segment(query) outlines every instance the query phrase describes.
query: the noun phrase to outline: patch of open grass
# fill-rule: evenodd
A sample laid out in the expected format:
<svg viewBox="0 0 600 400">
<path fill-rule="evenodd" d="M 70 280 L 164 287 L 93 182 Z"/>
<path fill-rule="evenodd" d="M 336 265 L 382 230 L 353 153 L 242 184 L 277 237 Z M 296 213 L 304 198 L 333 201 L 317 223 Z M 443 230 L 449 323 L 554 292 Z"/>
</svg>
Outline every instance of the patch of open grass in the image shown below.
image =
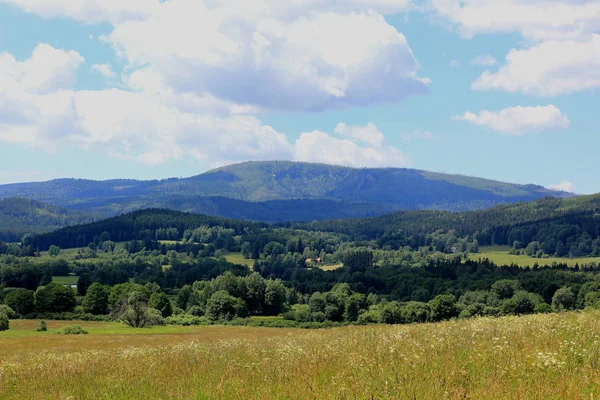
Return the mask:
<svg viewBox="0 0 600 400">
<path fill-rule="evenodd" d="M 469 258 L 475 260 L 487 258 L 491 261 L 498 265 L 510 265 L 515 264 L 523 267 L 527 266 L 531 267 L 537 263 L 540 266 L 550 266 L 554 263 L 558 264 L 565 263 L 569 266 L 573 267 L 577 264 L 581 265 L 593 263 L 594 262 L 600 265 L 600 258 L 587 257 L 583 258 L 559 258 L 555 257 L 545 258 L 533 258 L 526 255 L 512 255 L 507 253 L 511 250 L 509 246 L 482 246 L 479 253 L 475 254 L 469 254 Z"/>
<path fill-rule="evenodd" d="M 245 265 L 251 268 L 254 264 L 254 260 L 244 258 L 241 252 L 224 252 L 223 255 L 226 259 L 229 262 L 235 264 L 241 265 Z"/>
<path fill-rule="evenodd" d="M 319 268 L 325 271 L 333 271 L 343 267 L 343 263 L 339 263 L 337 264 L 323 265 L 319 266 Z"/>
<path fill-rule="evenodd" d="M 62 285 L 77 285 L 78 280 L 78 276 L 72 275 L 68 276 L 53 276 L 52 278 L 52 282 Z"/>
<path fill-rule="evenodd" d="M 104 328 L 90 323 L 80 323 L 91 335 L 67 336 L 40 334 L 29 337 L 10 337 L 0 334 L 0 399 L 36 399 L 59 398 L 94 399 L 100 397 L 114 399 L 165 399 L 169 398 L 220 399 L 486 399 L 494 400 L 523 399 L 597 399 L 600 392 L 600 346 L 600 312 L 584 312 L 452 321 L 434 324 L 352 327 L 312 331 L 238 327 L 186 327 L 187 331 L 167 332 L 170 327 L 151 329 L 152 334 L 136 335 L 122 332 L 110 323 Z M 138 331 L 127 327 L 127 332 Z"/>
</svg>

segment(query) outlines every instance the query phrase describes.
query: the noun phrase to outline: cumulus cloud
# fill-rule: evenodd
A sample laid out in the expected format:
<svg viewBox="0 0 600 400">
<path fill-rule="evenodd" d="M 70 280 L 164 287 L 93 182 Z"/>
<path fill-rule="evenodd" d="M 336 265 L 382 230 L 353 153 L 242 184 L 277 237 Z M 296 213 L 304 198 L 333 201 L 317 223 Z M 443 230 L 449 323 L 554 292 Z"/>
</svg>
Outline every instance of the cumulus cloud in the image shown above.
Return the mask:
<svg viewBox="0 0 600 400">
<path fill-rule="evenodd" d="M 600 3 L 596 0 L 501 0 L 431 0 L 430 5 L 440 18 L 449 23 L 458 30 L 463 37 L 472 37 L 478 34 L 495 33 L 509 33 L 518 32 L 529 41 L 540 41 L 552 39 L 573 39 L 588 35 L 600 29 Z"/>
<path fill-rule="evenodd" d="M 485 66 L 492 66 L 496 64 L 497 60 L 492 56 L 488 54 L 484 54 L 486 55 L 482 55 L 476 56 L 472 61 L 471 59 L 470 65 Z"/>
<path fill-rule="evenodd" d="M 571 193 L 575 193 L 576 189 L 575 185 L 571 182 L 567 181 L 562 181 L 561 183 L 549 185 L 547 188 L 551 190 L 562 191 Z"/>
<path fill-rule="evenodd" d="M 28 60 L 21 62 L 6 52 L 0 56 L 0 141 L 38 146 L 52 152 L 65 143 L 103 149 L 112 156 L 152 165 L 190 157 L 210 166 L 248 159 L 309 158 L 304 151 L 313 133 L 306 133 L 298 143 L 292 143 L 283 135 L 253 116 L 268 110 L 315 110 L 393 102 L 428 91 L 430 80 L 418 75 L 419 66 L 404 36 L 386 21 L 382 15 L 410 9 L 410 0 L 293 0 L 287 1 L 203 0 L 133 0 L 125 2 L 118 0 L 0 0 L 46 18 L 64 17 L 91 24 L 106 23 L 113 27 L 99 40 L 111 46 L 125 65 L 123 71 L 113 71 L 110 64 L 94 64 L 90 68 L 108 78 L 122 77 L 118 89 L 94 90 L 74 90 L 78 68 L 85 61 L 78 53 L 40 45 Z M 375 126 L 354 127 L 340 124 L 329 138 L 351 153 L 346 157 L 368 165 L 398 164 L 406 162 L 399 150 L 390 147 Z"/>
<path fill-rule="evenodd" d="M 278 19 L 263 15 L 233 13 L 229 8 L 209 8 L 201 2 L 188 0 L 161 3 L 161 12 L 141 21 L 133 21 L 117 26 L 107 39 L 127 61 L 130 69 L 151 64 L 162 76 L 165 83 L 179 93 L 192 92 L 199 94 L 209 93 L 220 99 L 240 104 L 249 104 L 265 109 L 311 110 L 399 101 L 409 96 L 428 92 L 429 79 L 418 76 L 419 66 L 404 36 L 386 22 L 382 16 L 373 12 L 360 12 L 341 14 L 331 12 L 311 13 L 289 19 Z"/>
<path fill-rule="evenodd" d="M 342 139 L 320 131 L 302 133 L 295 143 L 295 160 L 299 161 L 314 162 L 359 167 L 403 167 L 411 165 L 409 159 L 398 149 L 386 143 L 383 135 L 374 124 L 370 123 L 365 126 L 349 126 L 340 122 L 334 130 Z"/>
<path fill-rule="evenodd" d="M 112 68 L 113 67 L 109 64 L 96 64 L 92 65 L 92 70 L 96 71 L 102 75 L 106 78 L 114 78 L 116 75 Z"/>
<path fill-rule="evenodd" d="M 17 86 L 24 91 L 37 94 L 44 94 L 70 88 L 76 83 L 76 73 L 84 59 L 78 52 L 56 49 L 46 44 L 39 44 L 34 50 L 31 58 L 22 62 L 18 61 L 9 53 L 0 53 L 0 83 L 7 91 L 9 86 Z"/>
<path fill-rule="evenodd" d="M 214 110 L 224 106 L 217 104 L 214 108 L 198 106 L 189 110 L 183 110 L 178 107 L 179 97 L 170 95 L 168 89 L 157 86 L 158 96 L 149 93 L 117 89 L 93 91 L 75 91 L 68 88 L 74 79 L 64 74 L 67 70 L 74 76 L 82 59 L 73 54 L 44 45 L 39 45 L 45 52 L 53 56 L 52 60 L 66 58 L 70 63 L 46 62 L 36 49 L 30 59 L 17 63 L 11 55 L 3 54 L 0 58 L 0 123 L 0 141 L 40 147 L 52 152 L 63 144 L 73 144 L 86 148 L 92 147 L 105 149 L 112 156 L 130 159 L 149 165 L 186 157 L 202 160 L 207 166 L 250 159 L 292 158 L 293 151 L 285 136 L 262 124 L 255 117 L 231 114 L 225 111 L 220 117 Z M 57 65 L 61 65 L 63 69 L 57 72 Z M 36 79 L 28 77 L 35 72 Z M 199 104 L 203 99 L 195 99 Z"/>
<path fill-rule="evenodd" d="M 394 102 L 413 95 L 427 93 L 430 79 L 418 76 L 419 66 L 404 36 L 386 22 L 381 13 L 394 13 L 410 8 L 410 0 L 352 0 L 343 2 L 335 0 L 262 0 L 250 2 L 243 0 L 181 0 L 173 1 L 145 0 L 120 1 L 74 0 L 0 0 L 20 6 L 25 10 L 47 17 L 64 16 L 89 23 L 110 22 L 114 28 L 110 34 L 103 36 L 103 41 L 110 43 L 128 64 L 129 71 L 150 65 L 161 74 L 165 83 L 179 93 L 209 94 L 221 100 L 263 109 L 310 110 Z"/>
<path fill-rule="evenodd" d="M 513 135 L 518 135 L 530 133 L 560 130 L 567 129 L 570 123 L 567 117 L 554 105 L 547 106 L 527 107 L 518 106 L 504 109 L 498 112 L 488 111 L 481 111 L 477 114 L 467 112 L 460 116 L 455 117 L 455 119 L 466 121 L 478 126 L 487 127 L 504 134 Z"/>
<path fill-rule="evenodd" d="M 600 88 L 600 35 L 594 34 L 591 38 L 581 41 L 549 41 L 521 50 L 512 49 L 506 58 L 506 64 L 496 72 L 485 71 L 472 85 L 474 90 L 502 90 L 510 92 L 521 92 L 538 96 L 553 96 L 581 91 L 588 89 Z"/>
</svg>

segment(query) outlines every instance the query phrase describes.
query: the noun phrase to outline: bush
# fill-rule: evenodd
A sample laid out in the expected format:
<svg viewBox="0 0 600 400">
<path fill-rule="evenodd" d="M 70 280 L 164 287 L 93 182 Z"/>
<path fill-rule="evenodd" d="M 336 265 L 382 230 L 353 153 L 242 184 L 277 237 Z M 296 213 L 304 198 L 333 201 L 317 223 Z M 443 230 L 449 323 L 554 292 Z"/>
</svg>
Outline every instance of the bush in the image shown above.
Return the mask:
<svg viewBox="0 0 600 400">
<path fill-rule="evenodd" d="M 0 313 L 0 331 L 4 331 L 8 330 L 10 325 L 9 323 L 9 319 L 7 315 L 3 313 Z"/>
<path fill-rule="evenodd" d="M 534 306 L 534 313 L 537 314 L 543 314 L 550 313 L 552 312 L 552 308 L 549 304 L 545 303 L 540 303 Z"/>
<path fill-rule="evenodd" d="M 178 315 L 173 315 L 169 317 L 165 318 L 164 322 L 168 325 L 193 326 L 206 325 L 211 325 L 210 320 L 206 317 L 200 317 L 188 314 L 176 314 Z"/>
<path fill-rule="evenodd" d="M 17 316 L 14 310 L 7 305 L 3 304 L 0 304 L 0 313 L 5 314 L 9 319 L 13 319 L 17 318 Z"/>
<path fill-rule="evenodd" d="M 464 319 L 471 318 L 473 316 L 469 310 L 467 309 L 463 309 L 458 316 L 459 319 Z"/>
<path fill-rule="evenodd" d="M 40 332 L 44 332 L 47 331 L 47 324 L 45 320 L 41 320 L 39 325 L 36 331 Z"/>
<path fill-rule="evenodd" d="M 62 328 L 58 333 L 60 334 L 69 335 L 73 335 L 88 334 L 89 332 L 81 327 L 80 325 L 70 325 Z"/>
</svg>

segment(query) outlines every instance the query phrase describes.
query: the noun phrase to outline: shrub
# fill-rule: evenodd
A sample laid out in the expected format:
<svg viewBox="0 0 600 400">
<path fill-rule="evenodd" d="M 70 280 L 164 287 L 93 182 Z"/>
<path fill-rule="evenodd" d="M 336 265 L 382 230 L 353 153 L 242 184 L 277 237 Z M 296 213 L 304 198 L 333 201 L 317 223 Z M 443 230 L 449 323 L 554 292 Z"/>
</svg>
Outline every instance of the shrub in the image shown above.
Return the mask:
<svg viewBox="0 0 600 400">
<path fill-rule="evenodd" d="M 62 328 L 59 332 L 59 334 L 69 335 L 73 335 L 88 334 L 89 332 L 81 327 L 80 325 L 70 325 Z"/>
<path fill-rule="evenodd" d="M 545 303 L 538 303 L 540 304 L 536 304 L 534 308 L 534 313 L 537 314 L 543 314 L 550 313 L 552 312 L 552 308 L 549 304 Z"/>
<path fill-rule="evenodd" d="M 178 315 L 173 315 L 164 319 L 164 322 L 168 325 L 195 326 L 202 325 L 211 325 L 210 320 L 206 317 L 200 317 L 188 314 L 176 314 Z"/>
<path fill-rule="evenodd" d="M 17 318 L 17 316 L 14 310 L 7 305 L 3 304 L 0 304 L 0 313 L 5 314 L 9 319 L 13 319 Z"/>
<path fill-rule="evenodd" d="M 44 332 L 47 331 L 47 324 L 45 320 L 41 320 L 39 325 L 36 331 L 40 332 Z"/>
<path fill-rule="evenodd" d="M 9 319 L 7 315 L 3 313 L 0 313 L 0 331 L 4 331 L 8 330 L 10 325 L 9 323 Z"/>
</svg>

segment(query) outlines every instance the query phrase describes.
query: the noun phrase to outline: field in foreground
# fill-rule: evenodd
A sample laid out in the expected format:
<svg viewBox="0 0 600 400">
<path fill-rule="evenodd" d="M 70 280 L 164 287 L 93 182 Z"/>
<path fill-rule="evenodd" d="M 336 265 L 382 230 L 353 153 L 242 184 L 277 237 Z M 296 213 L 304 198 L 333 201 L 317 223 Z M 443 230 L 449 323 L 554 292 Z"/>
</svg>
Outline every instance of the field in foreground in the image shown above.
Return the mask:
<svg viewBox="0 0 600 400">
<path fill-rule="evenodd" d="M 581 265 L 589 264 L 593 263 L 600 264 L 600 257 L 592 257 L 570 258 L 565 257 L 533 258 L 526 255 L 513 255 L 509 254 L 510 248 L 509 246 L 482 246 L 479 253 L 473 254 L 469 254 L 469 258 L 475 260 L 486 258 L 499 266 L 512 264 L 524 267 L 528 266 L 533 267 L 536 263 L 540 266 L 550 266 L 554 263 L 559 264 L 566 264 L 571 267 L 575 266 L 576 264 Z"/>
<path fill-rule="evenodd" d="M 219 327 L 157 328 L 141 331 L 124 329 L 116 324 L 80 322 L 90 329 L 90 335 L 65 336 L 48 333 L 25 336 L 14 332 L 30 333 L 35 327 L 35 321 L 12 321 L 14 331 L 0 333 L 0 399 L 97 399 L 163 399 L 178 398 L 201 399 L 557 399 L 598 399 L 600 395 L 600 312 L 586 312 L 454 321 L 436 324 L 354 327 L 313 331 L 236 327 Z M 49 321 L 49 328 L 54 329 L 65 323 Z"/>
</svg>

